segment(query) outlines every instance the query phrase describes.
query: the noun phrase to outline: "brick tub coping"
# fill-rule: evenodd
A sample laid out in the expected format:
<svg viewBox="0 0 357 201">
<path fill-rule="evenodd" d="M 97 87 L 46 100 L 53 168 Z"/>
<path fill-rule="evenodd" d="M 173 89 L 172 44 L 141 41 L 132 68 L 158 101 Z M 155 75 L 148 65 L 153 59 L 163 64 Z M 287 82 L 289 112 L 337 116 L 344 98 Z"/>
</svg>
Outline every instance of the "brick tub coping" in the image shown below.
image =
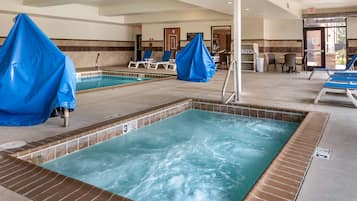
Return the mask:
<svg viewBox="0 0 357 201">
<path fill-rule="evenodd" d="M 66 197 L 92 195 L 98 196 L 98 200 L 130 200 L 119 195 L 113 194 L 90 185 L 45 169 L 38 165 L 80 150 L 96 144 L 104 142 L 132 131 L 179 114 L 190 109 L 194 109 L 260 118 L 301 123 L 299 127 L 262 175 L 248 194 L 244 200 L 251 201 L 261 200 L 284 201 L 295 200 L 298 194 L 312 159 L 314 151 L 322 135 L 328 120 L 329 115 L 324 113 L 293 110 L 244 104 L 232 104 L 224 105 L 219 102 L 197 99 L 184 99 L 151 108 L 147 110 L 108 120 L 83 128 L 44 139 L 36 142 L 32 142 L 21 148 L 3 151 L 0 155 L 0 185 L 31 199 L 42 200 L 54 200 L 64 193 Z M 37 187 L 38 183 L 28 179 L 30 176 L 48 184 Z"/>
</svg>

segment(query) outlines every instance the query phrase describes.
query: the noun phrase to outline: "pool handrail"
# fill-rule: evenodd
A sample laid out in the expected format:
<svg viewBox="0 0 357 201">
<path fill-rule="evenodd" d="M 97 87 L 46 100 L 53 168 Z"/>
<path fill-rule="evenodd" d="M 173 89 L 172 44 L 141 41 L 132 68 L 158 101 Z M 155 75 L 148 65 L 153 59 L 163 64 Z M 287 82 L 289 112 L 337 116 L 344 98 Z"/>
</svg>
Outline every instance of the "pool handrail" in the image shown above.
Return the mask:
<svg viewBox="0 0 357 201">
<path fill-rule="evenodd" d="M 224 84 L 222 88 L 221 96 L 221 100 L 223 104 L 227 104 L 231 102 L 235 97 L 237 97 L 236 91 L 237 85 L 236 87 L 236 82 L 234 82 L 234 92 L 231 92 L 231 93 L 226 100 L 225 98 L 226 92 L 229 81 L 230 75 L 232 70 L 235 71 L 235 65 L 237 65 L 237 60 L 233 60 L 230 65 L 225 78 Z M 236 75 L 234 72 L 234 80 L 236 80 Z"/>
</svg>

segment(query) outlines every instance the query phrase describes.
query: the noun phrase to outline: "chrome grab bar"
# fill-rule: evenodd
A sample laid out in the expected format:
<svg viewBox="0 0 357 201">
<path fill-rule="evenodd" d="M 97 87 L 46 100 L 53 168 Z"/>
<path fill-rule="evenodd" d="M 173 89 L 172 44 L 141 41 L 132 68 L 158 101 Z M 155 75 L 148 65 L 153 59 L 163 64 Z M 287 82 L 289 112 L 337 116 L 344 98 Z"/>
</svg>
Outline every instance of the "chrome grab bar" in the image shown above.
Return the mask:
<svg viewBox="0 0 357 201">
<path fill-rule="evenodd" d="M 99 52 L 97 55 L 95 66 L 97 71 L 98 69 L 99 71 L 99 65 L 98 65 L 100 54 Z"/>
<path fill-rule="evenodd" d="M 234 90 L 235 91 L 231 93 L 227 99 L 225 99 L 226 92 L 229 81 L 230 76 L 232 71 L 234 71 L 236 70 L 237 60 L 233 60 L 230 65 L 226 75 L 223 87 L 222 86 L 221 100 L 223 104 L 227 104 L 232 101 L 233 98 L 237 97 L 236 90 Z M 236 89 L 236 84 L 234 81 L 234 88 Z M 236 79 L 236 75 L 234 73 L 234 79 Z"/>
</svg>

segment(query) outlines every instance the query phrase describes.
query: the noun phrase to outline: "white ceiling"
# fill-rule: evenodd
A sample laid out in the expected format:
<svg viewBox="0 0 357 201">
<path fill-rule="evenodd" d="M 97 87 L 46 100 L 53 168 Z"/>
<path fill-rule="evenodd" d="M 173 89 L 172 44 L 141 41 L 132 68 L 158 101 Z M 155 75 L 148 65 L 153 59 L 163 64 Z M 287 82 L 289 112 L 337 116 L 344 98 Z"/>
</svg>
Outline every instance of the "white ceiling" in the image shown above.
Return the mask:
<svg viewBox="0 0 357 201">
<path fill-rule="evenodd" d="M 294 0 L 297 2 L 301 3 L 303 6 L 303 8 L 312 8 L 310 7 L 317 8 L 335 8 L 348 7 L 352 7 L 357 6 L 357 0 Z"/>
<path fill-rule="evenodd" d="M 68 4 L 80 4 L 93 6 L 97 6 L 99 9 L 99 14 L 106 16 L 117 16 L 149 13 L 169 11 L 179 11 L 183 12 L 192 9 L 203 9 L 212 10 L 221 13 L 231 15 L 233 10 L 232 5 L 227 4 L 228 0 L 23 0 L 23 4 L 27 5 L 40 7 L 61 5 Z M 242 0 L 243 15 L 248 16 L 255 16 L 272 17 L 276 16 L 281 17 L 287 17 L 289 13 L 271 3 L 270 0 Z"/>
<path fill-rule="evenodd" d="M 48 4 L 48 5 L 53 4 L 64 4 L 60 2 L 69 3 L 77 3 L 96 6 L 122 4 L 136 2 L 150 2 L 153 0 L 72 0 L 74 1 L 68 0 L 25 0 L 23 1 L 27 4 L 39 4 L 41 1 L 43 5 Z M 303 8 L 308 8 L 312 7 L 317 8 L 333 8 L 342 7 L 357 6 L 357 1 L 355 0 L 286 0 L 286 2 L 293 1 L 297 2 L 301 4 Z M 215 0 L 216 5 L 219 7 L 224 7 L 225 2 L 229 1 L 227 0 Z M 166 2 L 180 1 L 182 0 L 165 0 Z M 243 4 L 251 1 L 249 0 L 242 0 Z M 264 2 L 267 0 L 259 0 L 258 1 L 254 1 L 252 2 Z M 190 3 L 190 0 L 185 1 Z M 258 3 L 257 6 L 262 6 Z"/>
<path fill-rule="evenodd" d="M 242 13 L 244 17 L 253 17 L 276 18 L 281 18 L 285 19 L 290 18 L 297 18 L 293 14 L 274 3 L 270 0 L 242 0 Z M 231 15 L 233 14 L 233 5 L 226 3 L 232 0 L 178 0 L 180 1 L 192 4 L 206 8 L 212 10 L 219 12 L 224 13 Z M 285 5 L 280 6 L 286 6 Z"/>
<path fill-rule="evenodd" d="M 203 20 L 208 17 L 210 20 L 214 19 L 221 20 L 227 18 L 231 18 L 233 11 L 232 5 L 226 2 L 234 0 L 23 0 L 23 4 L 31 6 L 40 7 L 52 6 L 68 4 L 80 4 L 98 7 L 98 13 L 102 16 L 124 16 L 131 23 L 140 23 L 139 19 L 145 21 L 145 16 L 165 21 L 165 17 L 168 16 L 167 21 L 179 20 L 182 18 L 189 20 Z M 276 18 L 285 19 L 301 17 L 302 9 L 311 8 L 311 7 L 318 8 L 348 7 L 357 6 L 357 0 L 242 0 L 242 9 L 243 17 L 253 17 Z"/>
</svg>

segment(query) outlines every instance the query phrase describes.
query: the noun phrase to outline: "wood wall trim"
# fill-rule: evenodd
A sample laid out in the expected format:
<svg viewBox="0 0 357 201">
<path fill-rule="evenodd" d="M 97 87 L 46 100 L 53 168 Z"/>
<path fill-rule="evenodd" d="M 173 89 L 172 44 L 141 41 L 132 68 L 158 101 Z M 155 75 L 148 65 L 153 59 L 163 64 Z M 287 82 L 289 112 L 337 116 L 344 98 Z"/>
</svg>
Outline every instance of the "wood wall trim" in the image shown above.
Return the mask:
<svg viewBox="0 0 357 201">
<path fill-rule="evenodd" d="M 182 42 L 189 42 L 191 41 L 185 40 L 179 40 Z M 211 42 L 211 40 L 202 40 L 205 42 Z"/>
<path fill-rule="evenodd" d="M 301 42 L 304 40 L 300 39 L 242 39 L 242 41 L 269 41 L 267 42 L 273 41 L 271 42 L 278 41 L 292 41 Z"/>
<path fill-rule="evenodd" d="M 301 47 L 262 47 L 258 50 L 260 50 L 260 52 L 268 52 L 285 53 L 291 52 L 296 53 L 301 53 L 303 52 L 303 48 Z"/>
<path fill-rule="evenodd" d="M 348 47 L 347 52 L 350 53 L 356 53 L 357 51 L 357 47 Z"/>
<path fill-rule="evenodd" d="M 155 42 L 160 42 L 164 43 L 164 40 L 143 40 L 142 42 L 146 43 Z"/>
<path fill-rule="evenodd" d="M 73 41 L 83 41 L 100 42 L 132 42 L 134 43 L 136 41 L 129 41 L 111 40 L 101 40 L 83 39 L 69 39 L 53 38 L 49 38 L 52 40 Z M 304 40 L 298 39 L 261 39 L 242 39 L 242 41 L 292 41 L 301 42 Z M 164 42 L 164 40 L 143 40 L 142 42 L 148 43 L 151 42 Z M 350 38 L 346 40 L 357 40 L 357 38 Z M 0 39 L 6 39 L 7 37 L 0 36 Z M 179 40 L 182 42 L 189 42 L 186 40 Z M 203 40 L 206 42 L 210 42 L 212 40 Z"/>
<path fill-rule="evenodd" d="M 270 39 L 272 40 L 268 39 L 270 40 L 263 40 L 265 41 L 272 42 L 287 41 L 304 42 L 302 41 L 304 40 L 296 39 L 284 39 L 280 40 L 276 39 Z"/>
<path fill-rule="evenodd" d="M 134 46 L 130 47 L 112 47 L 94 46 L 57 46 L 61 51 L 68 52 L 96 52 L 107 51 L 114 52 L 119 51 L 130 52 L 134 51 Z M 0 49 L 2 46 L 3 45 L 0 45 Z"/>
<path fill-rule="evenodd" d="M 94 46 L 58 46 L 58 47 L 61 51 L 65 51 L 82 52 L 101 51 L 134 51 L 134 46 L 130 47 L 112 47 Z"/>
<path fill-rule="evenodd" d="M 147 50 L 158 51 L 162 52 L 164 49 L 164 47 L 142 47 L 143 50 Z"/>
<path fill-rule="evenodd" d="M 134 51 L 134 41 L 119 41 L 99 40 L 95 40 L 75 39 L 64 39 L 52 38 L 51 40 L 55 42 L 58 41 L 70 41 L 77 42 L 75 41 L 88 42 L 102 42 L 106 43 L 113 42 L 119 43 L 118 42 L 128 43 L 132 43 L 132 45 L 128 46 L 127 45 L 123 46 L 115 46 L 111 45 L 107 46 L 103 45 L 100 46 L 96 45 L 89 46 L 79 45 L 57 45 L 57 46 L 61 51 L 84 52 L 90 52 L 97 51 L 95 52 L 102 51 Z M 5 39 L 8 37 L 0 37 L 0 39 Z M 0 44 L 0 47 L 2 47 L 2 44 Z"/>
<path fill-rule="evenodd" d="M 70 41 L 83 41 L 98 42 L 129 42 L 133 43 L 136 41 L 126 41 L 122 40 L 124 41 L 118 40 L 102 40 L 86 39 L 68 39 L 54 38 L 50 38 L 51 40 L 55 40 Z M 0 36 L 0 39 L 5 39 L 8 37 Z"/>
</svg>

